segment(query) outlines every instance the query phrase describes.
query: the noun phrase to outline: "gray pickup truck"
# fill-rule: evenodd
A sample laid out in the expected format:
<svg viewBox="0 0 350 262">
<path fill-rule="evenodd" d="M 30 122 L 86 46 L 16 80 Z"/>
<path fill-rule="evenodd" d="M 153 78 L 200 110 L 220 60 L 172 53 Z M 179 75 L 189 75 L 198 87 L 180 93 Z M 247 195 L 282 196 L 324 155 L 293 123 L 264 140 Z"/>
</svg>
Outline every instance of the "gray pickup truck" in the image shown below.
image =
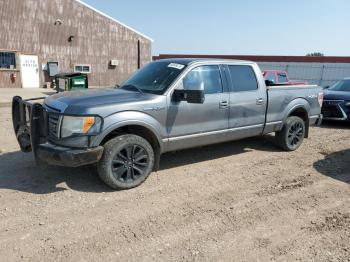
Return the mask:
<svg viewBox="0 0 350 262">
<path fill-rule="evenodd" d="M 270 89 L 266 86 L 263 76 L 256 63 L 244 61 L 185 59 L 169 59 L 150 63 L 138 71 L 120 87 L 61 93 L 47 97 L 39 104 L 40 98 L 25 100 L 14 96 L 12 110 L 14 129 L 22 151 L 33 152 L 36 160 L 50 164 L 73 167 L 97 163 L 98 172 L 102 180 L 114 189 L 128 189 L 140 185 L 152 171 L 158 169 L 161 153 L 262 135 L 275 132 L 278 145 L 285 150 L 290 151 L 296 150 L 301 144 L 304 138 L 308 137 L 310 125 L 319 124 L 322 120 L 321 109 L 323 94 L 321 87 L 307 85 L 301 86 L 275 86 Z"/>
</svg>

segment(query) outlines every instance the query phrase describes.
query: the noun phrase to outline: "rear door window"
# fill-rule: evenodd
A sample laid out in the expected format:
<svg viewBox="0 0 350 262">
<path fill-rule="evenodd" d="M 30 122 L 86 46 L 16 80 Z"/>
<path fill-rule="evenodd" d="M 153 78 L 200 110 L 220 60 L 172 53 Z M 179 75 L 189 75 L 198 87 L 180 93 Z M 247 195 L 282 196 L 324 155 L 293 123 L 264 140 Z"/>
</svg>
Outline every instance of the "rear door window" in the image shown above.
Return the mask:
<svg viewBox="0 0 350 262">
<path fill-rule="evenodd" d="M 251 66 L 241 65 L 229 65 L 229 69 L 232 82 L 232 88 L 234 92 L 254 91 L 258 89 L 258 85 L 255 73 L 252 67 Z"/>
</svg>

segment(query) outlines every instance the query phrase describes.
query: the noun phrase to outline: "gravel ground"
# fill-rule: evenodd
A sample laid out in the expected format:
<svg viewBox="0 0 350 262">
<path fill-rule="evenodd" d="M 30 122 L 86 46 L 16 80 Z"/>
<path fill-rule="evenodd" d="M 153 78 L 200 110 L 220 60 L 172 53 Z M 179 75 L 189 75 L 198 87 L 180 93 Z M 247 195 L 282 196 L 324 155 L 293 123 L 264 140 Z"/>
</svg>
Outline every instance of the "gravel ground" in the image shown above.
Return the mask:
<svg viewBox="0 0 350 262">
<path fill-rule="evenodd" d="M 275 261 L 350 261 L 350 126 L 330 124 L 321 128 L 312 128 L 310 136 L 299 150 L 291 153 L 281 152 L 273 143 L 272 137 L 256 138 L 167 154 L 162 157 L 161 170 L 152 174 L 142 186 L 128 191 L 113 192 L 98 179 L 95 167 L 71 169 L 56 167 L 36 167 L 30 154 L 20 153 L 11 126 L 10 108 L 0 108 L 0 261 L 7 261 Z"/>
</svg>

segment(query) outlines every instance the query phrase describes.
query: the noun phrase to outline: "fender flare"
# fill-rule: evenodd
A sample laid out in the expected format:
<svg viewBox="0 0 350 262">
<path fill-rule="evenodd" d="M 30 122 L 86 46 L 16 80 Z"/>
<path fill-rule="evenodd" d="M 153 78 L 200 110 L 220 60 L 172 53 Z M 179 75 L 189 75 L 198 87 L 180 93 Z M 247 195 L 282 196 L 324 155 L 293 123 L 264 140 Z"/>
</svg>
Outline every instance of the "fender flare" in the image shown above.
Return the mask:
<svg viewBox="0 0 350 262">
<path fill-rule="evenodd" d="M 125 121 L 121 121 L 110 126 L 104 130 L 103 131 L 97 138 L 94 142 L 94 145 L 100 145 L 105 138 L 114 131 L 120 128 L 128 126 L 140 126 L 145 128 L 149 130 L 156 138 L 158 142 L 161 152 L 162 152 L 164 145 L 161 137 L 157 131 L 157 129 L 153 126 L 145 122 L 138 120 L 127 120 Z"/>
<path fill-rule="evenodd" d="M 307 115 L 307 118 L 309 118 L 309 114 L 307 108 L 305 108 L 305 106 L 299 104 L 295 106 L 290 109 L 286 115 L 283 121 L 283 123 L 285 123 L 288 117 L 295 111 L 299 109 L 301 109 L 305 111 Z"/>
<path fill-rule="evenodd" d="M 299 100 L 297 104 L 296 104 L 289 109 L 288 110 L 286 115 L 285 113 L 285 117 L 283 120 L 283 126 L 284 126 L 286 122 L 288 117 L 293 114 L 294 111 L 302 109 L 306 113 L 305 126 L 305 138 L 308 138 L 309 136 L 309 116 L 310 106 L 306 99 L 296 99 L 292 101 Z M 300 103 L 299 101 L 303 101 L 303 103 Z"/>
</svg>

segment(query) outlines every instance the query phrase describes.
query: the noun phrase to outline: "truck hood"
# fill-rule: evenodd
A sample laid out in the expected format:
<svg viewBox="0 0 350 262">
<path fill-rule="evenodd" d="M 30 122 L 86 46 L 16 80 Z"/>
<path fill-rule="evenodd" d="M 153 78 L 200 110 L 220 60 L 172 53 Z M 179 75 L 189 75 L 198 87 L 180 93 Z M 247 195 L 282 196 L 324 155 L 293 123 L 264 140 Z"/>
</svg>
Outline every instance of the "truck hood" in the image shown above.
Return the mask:
<svg viewBox="0 0 350 262">
<path fill-rule="evenodd" d="M 67 114 L 79 115 L 84 114 L 95 114 L 103 116 L 122 110 L 131 110 L 129 109 L 125 109 L 126 104 L 130 109 L 130 104 L 141 103 L 139 102 L 146 103 L 150 100 L 155 99 L 156 95 L 150 94 L 144 94 L 137 92 L 114 88 L 105 88 L 101 89 L 94 89 L 68 92 L 64 92 L 50 96 L 45 99 L 45 105 L 51 108 Z"/>
<path fill-rule="evenodd" d="M 339 91 L 327 90 L 328 89 L 324 90 L 324 99 L 329 100 L 343 100 L 350 101 L 350 92 L 343 91 Z"/>
</svg>

